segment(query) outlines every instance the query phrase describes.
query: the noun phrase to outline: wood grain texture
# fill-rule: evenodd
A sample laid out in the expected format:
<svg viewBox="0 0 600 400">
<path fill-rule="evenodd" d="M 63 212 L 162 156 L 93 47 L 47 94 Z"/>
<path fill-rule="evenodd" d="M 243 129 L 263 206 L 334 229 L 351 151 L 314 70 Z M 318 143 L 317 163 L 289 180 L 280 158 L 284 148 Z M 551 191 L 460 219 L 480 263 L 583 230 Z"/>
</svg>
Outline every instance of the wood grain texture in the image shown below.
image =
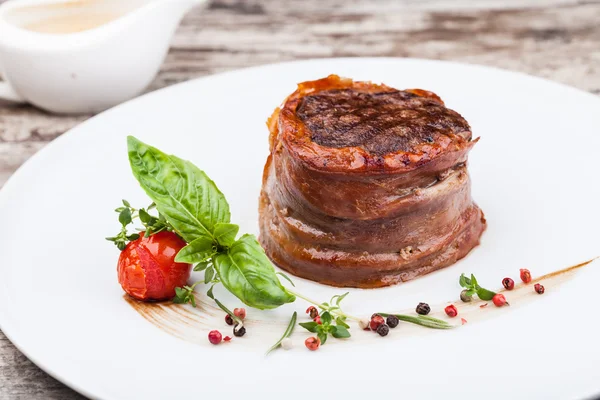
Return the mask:
<svg viewBox="0 0 600 400">
<path fill-rule="evenodd" d="M 385 56 L 441 59 L 488 65 L 537 75 L 568 84 L 600 95 L 600 1 L 550 0 L 464 0 L 460 2 L 437 0 L 214 0 L 204 9 L 194 10 L 184 19 L 173 40 L 171 49 L 158 75 L 148 90 L 153 90 L 193 78 L 228 70 L 261 64 L 309 58 L 353 56 Z M 24 161 L 50 141 L 90 116 L 53 116 L 28 106 L 16 106 L 0 103 L 0 187 Z M 30 362 L 0 333 L 0 399 L 77 399 L 82 397 L 51 378 Z"/>
</svg>

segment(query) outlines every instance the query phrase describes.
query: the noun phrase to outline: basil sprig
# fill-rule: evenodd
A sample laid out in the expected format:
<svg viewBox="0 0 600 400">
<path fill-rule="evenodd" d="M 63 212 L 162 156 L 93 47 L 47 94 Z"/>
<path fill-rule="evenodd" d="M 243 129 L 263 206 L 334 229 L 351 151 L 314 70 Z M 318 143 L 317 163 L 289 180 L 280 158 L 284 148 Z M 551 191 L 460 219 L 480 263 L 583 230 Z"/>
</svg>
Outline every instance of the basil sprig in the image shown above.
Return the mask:
<svg viewBox="0 0 600 400">
<path fill-rule="evenodd" d="M 176 233 L 188 243 L 176 256 L 176 262 L 198 263 L 197 270 L 205 269 L 205 283 L 221 283 L 233 294 L 250 307 L 261 309 L 270 309 L 295 301 L 295 296 L 287 291 L 281 284 L 270 261 L 253 235 L 244 235 L 236 240 L 240 226 L 230 223 L 230 212 L 228 203 L 213 181 L 201 170 L 190 162 L 165 153 L 140 141 L 130 135 L 127 140 L 129 159 L 133 174 L 143 189 L 156 205 L 159 212 L 166 220 Z M 178 292 L 177 302 L 191 302 L 190 290 L 185 288 Z"/>
<path fill-rule="evenodd" d="M 487 289 L 483 288 L 479 285 L 477 280 L 472 273 L 469 279 L 463 272 L 459 279 L 459 283 L 461 287 L 465 288 L 467 297 L 472 297 L 475 293 L 481 300 L 488 301 L 492 299 L 496 293 Z"/>
</svg>

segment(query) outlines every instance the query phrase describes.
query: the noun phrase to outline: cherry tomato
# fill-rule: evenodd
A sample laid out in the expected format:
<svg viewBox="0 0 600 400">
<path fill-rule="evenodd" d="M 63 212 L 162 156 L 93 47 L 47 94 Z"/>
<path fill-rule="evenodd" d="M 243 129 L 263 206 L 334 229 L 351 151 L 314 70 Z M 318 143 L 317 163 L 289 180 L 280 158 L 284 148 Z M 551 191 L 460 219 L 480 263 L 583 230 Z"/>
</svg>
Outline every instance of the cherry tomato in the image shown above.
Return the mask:
<svg viewBox="0 0 600 400">
<path fill-rule="evenodd" d="M 136 299 L 144 301 L 155 301 L 171 299 L 175 296 L 175 287 L 185 286 L 191 274 L 191 264 L 180 263 L 174 262 L 176 254 L 187 244 L 173 232 L 164 231 L 155 234 L 147 238 L 143 236 L 143 232 L 140 233 L 140 238 L 128 244 L 119 257 L 117 270 L 119 282 L 126 293 Z"/>
</svg>

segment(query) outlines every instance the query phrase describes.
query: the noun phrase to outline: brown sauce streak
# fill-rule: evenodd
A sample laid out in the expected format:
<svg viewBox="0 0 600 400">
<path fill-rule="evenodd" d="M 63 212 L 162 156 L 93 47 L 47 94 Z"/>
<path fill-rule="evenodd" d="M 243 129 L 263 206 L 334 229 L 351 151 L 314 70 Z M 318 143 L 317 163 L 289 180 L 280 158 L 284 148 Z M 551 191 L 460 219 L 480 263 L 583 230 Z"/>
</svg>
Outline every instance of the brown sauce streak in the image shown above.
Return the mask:
<svg viewBox="0 0 600 400">
<path fill-rule="evenodd" d="M 135 300 L 127 295 L 122 296 L 126 302 L 146 320 L 166 333 L 183 340 L 197 344 L 207 344 L 206 336 L 207 332 L 213 329 L 220 329 L 226 336 L 228 327 L 224 324 L 223 313 L 208 297 L 202 294 L 195 294 L 197 308 L 193 308 L 189 305 L 180 305 L 169 302 L 146 303 Z M 571 279 L 579 269 L 595 261 L 598 257 L 533 279 L 528 285 L 523 283 L 516 285 L 513 291 L 497 290 L 506 294 L 506 296 L 512 307 L 495 308 L 492 303 L 480 300 L 469 303 L 463 303 L 457 299 L 452 302 L 459 305 L 459 317 L 449 320 L 442 311 L 448 303 L 432 305 L 432 310 L 437 310 L 430 315 L 459 325 L 462 317 L 466 319 L 468 324 L 496 316 L 502 313 L 542 298 L 533 291 L 533 284 L 538 282 L 543 283 L 547 291 L 551 291 Z M 246 319 L 245 326 L 276 326 L 282 329 L 263 329 L 253 338 L 262 343 L 270 343 L 266 337 L 273 337 L 273 342 L 289 322 L 287 320 L 271 321 L 256 319 Z M 437 332 L 433 329 L 425 329 L 417 325 L 405 323 L 395 337 L 402 337 Z M 376 341 L 378 337 L 369 332 L 364 332 L 353 326 L 353 336 L 358 337 L 363 342 Z M 300 329 L 296 329 L 292 337 L 304 338 L 306 334 Z M 414 314 L 414 309 L 407 309 L 396 312 L 410 315 Z M 330 344 L 342 344 L 343 340 L 332 340 Z M 484 303 L 489 303 L 487 307 L 481 308 Z M 389 310 L 379 310 L 383 312 Z"/>
</svg>

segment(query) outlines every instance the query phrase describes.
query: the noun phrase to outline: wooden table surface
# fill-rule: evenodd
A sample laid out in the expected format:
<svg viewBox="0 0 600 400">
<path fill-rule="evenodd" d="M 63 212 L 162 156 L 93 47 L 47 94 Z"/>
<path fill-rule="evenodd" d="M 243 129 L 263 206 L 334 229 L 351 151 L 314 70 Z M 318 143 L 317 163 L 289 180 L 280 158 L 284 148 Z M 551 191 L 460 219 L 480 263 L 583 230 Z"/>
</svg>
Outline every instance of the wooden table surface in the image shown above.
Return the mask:
<svg viewBox="0 0 600 400">
<path fill-rule="evenodd" d="M 441 59 L 488 65 L 533 74 L 565 83 L 596 94 L 600 94 L 600 0 L 504 0 L 472 0 L 452 2 L 441 0 L 214 0 L 206 8 L 193 10 L 184 19 L 173 40 L 171 50 L 149 91 L 193 78 L 228 70 L 268 63 L 310 58 L 354 56 L 385 56 Z M 23 162 L 49 142 L 90 116 L 54 116 L 28 106 L 15 106 L 0 102 L 0 187 Z M 18 351 L 0 331 L 0 399 L 78 399 L 82 397 L 43 372 Z"/>
</svg>

